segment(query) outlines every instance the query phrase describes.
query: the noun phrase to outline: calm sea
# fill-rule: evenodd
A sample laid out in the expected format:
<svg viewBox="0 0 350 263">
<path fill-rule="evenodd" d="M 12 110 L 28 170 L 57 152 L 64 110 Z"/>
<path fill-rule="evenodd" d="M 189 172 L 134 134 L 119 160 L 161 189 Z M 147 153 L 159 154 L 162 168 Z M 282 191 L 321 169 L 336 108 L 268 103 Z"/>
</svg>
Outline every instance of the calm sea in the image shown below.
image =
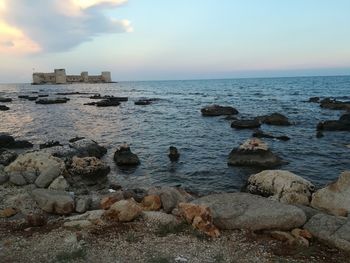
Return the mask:
<svg viewBox="0 0 350 263">
<path fill-rule="evenodd" d="M 273 151 L 290 163 L 281 168 L 295 173 L 321 186 L 337 178 L 340 172 L 350 168 L 350 149 L 345 146 L 350 144 L 350 132 L 326 132 L 324 137 L 319 139 L 315 137 L 317 123 L 322 120 L 338 119 L 342 112 L 329 110 L 320 108 L 318 104 L 305 102 L 312 96 L 334 97 L 340 100 L 350 100 L 350 77 L 321 77 L 211 80 L 129 82 L 110 84 L 92 84 L 31 86 L 30 84 L 0 84 L 0 96 L 7 96 L 13 98 L 13 102 L 7 104 L 12 110 L 0 113 L 0 132 L 7 132 L 20 139 L 28 139 L 37 145 L 48 140 L 57 140 L 66 144 L 71 137 L 84 136 L 95 140 L 109 149 L 108 154 L 104 158 L 112 167 L 111 175 L 124 187 L 147 187 L 153 185 L 178 185 L 202 193 L 240 190 L 249 175 L 259 171 L 254 169 L 227 167 L 227 156 L 232 149 L 251 136 L 252 130 L 235 130 L 230 127 L 230 122 L 222 117 L 203 118 L 200 113 L 201 107 L 211 104 L 231 105 L 238 109 L 241 117 L 249 117 L 276 112 L 286 114 L 295 125 L 288 127 L 280 127 L 263 125 L 261 130 L 278 135 L 287 135 L 292 139 L 287 142 L 265 139 Z M 90 100 L 88 95 L 73 95 L 68 103 L 57 105 L 37 105 L 34 101 L 21 100 L 16 97 L 20 94 L 28 94 L 34 91 L 54 96 L 58 92 L 68 92 L 73 91 L 97 93 L 103 95 L 128 96 L 129 100 L 118 107 L 100 108 L 82 105 Z M 135 170 L 122 171 L 115 166 L 112 159 L 116 147 L 123 142 L 130 143 L 133 152 L 139 154 L 142 164 Z M 169 145 L 177 146 L 181 154 L 179 162 L 173 164 L 168 160 L 167 153 Z M 135 106 L 134 101 L 143 97 L 160 99 L 150 106 Z"/>
</svg>

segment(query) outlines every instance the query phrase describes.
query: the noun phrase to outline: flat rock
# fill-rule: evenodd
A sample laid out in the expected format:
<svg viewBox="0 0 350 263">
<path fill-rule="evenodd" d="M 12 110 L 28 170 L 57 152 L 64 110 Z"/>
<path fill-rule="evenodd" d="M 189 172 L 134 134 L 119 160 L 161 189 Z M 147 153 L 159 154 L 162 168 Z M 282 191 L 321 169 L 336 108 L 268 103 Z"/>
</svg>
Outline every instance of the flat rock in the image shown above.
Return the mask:
<svg viewBox="0 0 350 263">
<path fill-rule="evenodd" d="M 288 126 L 291 125 L 291 124 L 288 118 L 282 114 L 278 113 L 271 113 L 273 114 L 257 117 L 257 119 L 258 119 L 263 123 L 270 125 L 284 126 Z"/>
<path fill-rule="evenodd" d="M 217 105 L 213 104 L 215 105 L 210 105 L 205 107 L 201 109 L 201 112 L 203 116 L 215 116 L 228 115 L 232 115 L 240 113 L 235 108 L 228 106 L 223 106 Z"/>
<path fill-rule="evenodd" d="M 323 214 L 317 214 L 310 219 L 304 226 L 304 229 L 308 230 L 311 234 L 319 240 L 329 245 L 346 251 L 350 251 L 350 221 L 346 218 Z"/>
<path fill-rule="evenodd" d="M 249 139 L 242 144 L 238 148 L 234 148 L 229 155 L 228 160 L 228 164 L 234 166 L 242 166 L 259 167 L 272 168 L 278 166 L 282 164 L 282 159 L 273 153 L 269 150 L 268 145 L 259 139 L 253 138 L 254 139 Z"/>
<path fill-rule="evenodd" d="M 317 190 L 312 196 L 311 206 L 317 209 L 323 210 L 335 215 L 342 216 L 347 216 L 350 211 L 350 171 L 346 171 L 341 174 L 336 182 L 330 184 L 324 188 Z"/>
<path fill-rule="evenodd" d="M 46 105 L 53 104 L 59 104 L 66 103 L 71 99 L 67 98 L 44 98 L 42 99 L 37 99 L 35 103 L 38 104 L 42 104 Z"/>
<path fill-rule="evenodd" d="M 12 102 L 12 99 L 11 98 L 1 97 L 0 98 L 0 102 L 4 103 L 8 102 Z"/>
<path fill-rule="evenodd" d="M 256 174 L 250 176 L 248 180 L 248 184 L 247 188 L 249 192 L 253 194 L 257 194 L 261 195 L 265 197 L 269 197 L 274 200 L 289 204 L 296 204 L 309 205 L 311 199 L 311 195 L 315 188 L 313 184 L 305 179 L 299 176 L 288 171 L 278 170 L 266 170 Z"/>
<path fill-rule="evenodd" d="M 63 173 L 65 166 L 63 161 L 49 154 L 40 152 L 32 152 L 19 155 L 17 159 L 5 168 L 5 172 L 9 175 L 11 182 L 18 185 L 24 185 L 22 178 L 25 180 L 25 184 L 35 183 L 38 187 L 45 188 L 49 186 L 53 180 Z"/>
<path fill-rule="evenodd" d="M 272 229 L 287 230 L 299 227 L 305 224 L 306 220 L 306 215 L 302 210 L 294 206 L 285 204 L 258 196 L 246 193 L 225 193 L 223 194 L 215 194 L 207 196 L 194 200 L 192 203 L 208 206 L 212 212 L 214 225 L 215 225 L 221 229 L 246 229 L 255 230 Z"/>
<path fill-rule="evenodd" d="M 240 129 L 252 129 L 259 128 L 261 125 L 260 121 L 256 119 L 252 119 L 254 120 L 235 120 L 231 123 L 231 127 L 233 128 Z"/>
<path fill-rule="evenodd" d="M 32 193 L 33 197 L 41 209 L 49 213 L 64 215 L 74 212 L 74 200 L 70 193 L 64 191 L 60 191 L 47 189 L 36 189 L 32 191 Z"/>
</svg>

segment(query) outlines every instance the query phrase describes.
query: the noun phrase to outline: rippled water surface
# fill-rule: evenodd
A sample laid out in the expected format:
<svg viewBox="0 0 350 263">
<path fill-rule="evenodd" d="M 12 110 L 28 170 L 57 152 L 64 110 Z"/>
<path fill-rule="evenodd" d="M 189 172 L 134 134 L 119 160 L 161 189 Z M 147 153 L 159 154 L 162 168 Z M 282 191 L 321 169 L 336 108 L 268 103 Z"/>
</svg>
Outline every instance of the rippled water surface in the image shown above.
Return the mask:
<svg viewBox="0 0 350 263">
<path fill-rule="evenodd" d="M 350 77 L 309 77 L 299 78 L 244 79 L 226 80 L 172 81 L 140 82 L 124 82 L 112 84 L 88 84 L 32 86 L 28 84 L 0 84 L 0 96 L 12 97 L 14 102 L 6 104 L 12 109 L 6 112 L 1 112 L 0 132 L 7 132 L 20 139 L 28 139 L 37 145 L 48 140 L 57 140 L 66 144 L 71 137 L 84 136 L 95 140 L 109 149 L 108 154 L 104 158 L 112 167 L 112 174 L 122 186 L 129 187 L 146 187 L 152 185 L 179 185 L 200 192 L 237 191 L 243 186 L 248 176 L 257 171 L 253 169 L 227 167 L 227 157 L 229 152 L 252 134 L 252 130 L 235 130 L 230 127 L 230 122 L 222 117 L 202 117 L 200 113 L 201 107 L 211 104 L 231 105 L 238 109 L 241 117 L 249 117 L 276 112 L 286 114 L 295 125 L 288 127 L 262 125 L 262 130 L 278 135 L 288 135 L 292 139 L 286 142 L 265 139 L 273 151 L 290 163 L 282 167 L 308 179 L 320 186 L 337 178 L 340 172 L 350 168 L 350 149 L 346 147 L 350 142 L 350 132 L 326 132 L 324 138 L 315 139 L 316 124 L 321 120 L 338 119 L 342 112 L 321 109 L 318 104 L 304 102 L 311 96 L 329 96 L 350 101 Z M 58 92 L 68 92 L 73 91 L 99 93 L 103 95 L 128 96 L 130 100 L 117 107 L 99 108 L 82 104 L 90 102 L 89 95 L 71 95 L 69 103 L 53 105 L 37 105 L 34 101 L 21 100 L 16 97 L 20 94 L 28 94 L 35 91 L 53 96 Z M 131 144 L 132 150 L 139 155 L 142 163 L 136 170 L 121 171 L 112 163 L 113 154 L 117 146 L 124 142 Z M 181 154 L 179 162 L 173 164 L 168 160 L 167 153 L 169 145 L 177 146 Z M 160 99 L 148 106 L 135 106 L 134 101 L 143 97 Z"/>
</svg>

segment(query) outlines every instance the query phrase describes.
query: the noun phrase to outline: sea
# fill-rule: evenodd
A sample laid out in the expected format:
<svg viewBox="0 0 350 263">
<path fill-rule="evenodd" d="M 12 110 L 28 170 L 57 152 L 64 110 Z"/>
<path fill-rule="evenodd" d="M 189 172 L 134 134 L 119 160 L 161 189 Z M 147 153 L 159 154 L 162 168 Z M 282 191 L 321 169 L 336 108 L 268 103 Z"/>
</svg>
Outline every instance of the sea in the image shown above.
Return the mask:
<svg viewBox="0 0 350 263">
<path fill-rule="evenodd" d="M 37 149 L 39 144 L 51 140 L 57 140 L 62 144 L 68 144 L 68 140 L 77 136 L 90 138 L 107 147 L 108 153 L 103 158 L 111 167 L 110 177 L 125 188 L 147 188 L 153 186 L 179 186 L 199 194 L 242 191 L 249 176 L 262 170 L 254 168 L 234 167 L 226 165 L 230 151 L 252 136 L 253 130 L 237 130 L 230 127 L 231 121 L 222 116 L 218 117 L 203 117 L 200 111 L 202 107 L 212 104 L 232 106 L 239 111 L 238 118 L 248 118 L 277 112 L 286 115 L 294 125 L 285 127 L 262 125 L 261 130 L 276 135 L 286 135 L 290 137 L 290 141 L 281 141 L 273 139 L 263 139 L 273 151 L 289 163 L 278 168 L 290 171 L 314 183 L 317 187 L 321 187 L 337 179 L 341 172 L 350 169 L 350 132 L 325 132 L 323 138 L 316 138 L 316 126 L 320 121 L 337 119 L 345 112 L 321 108 L 317 103 L 307 102 L 310 97 L 331 97 L 344 101 L 350 100 L 350 76 L 330 77 L 257 78 L 245 79 L 194 80 L 121 82 L 106 84 L 35 85 L 27 84 L 0 84 L 0 96 L 13 98 L 12 103 L 1 103 L 10 107 L 9 111 L 0 112 L 0 132 L 6 132 L 17 138 L 31 141 Z M 32 101 L 19 99 L 17 95 L 48 94 L 51 98 L 62 92 L 98 93 L 102 95 L 127 96 L 129 100 L 116 107 L 100 108 L 83 104 L 91 101 L 90 94 L 69 95 L 70 101 L 64 104 L 40 105 Z M 114 151 L 123 143 L 128 143 L 132 151 L 138 155 L 142 164 L 133 169 L 120 169 L 113 162 Z M 181 155 L 178 162 L 171 162 L 167 156 L 169 146 L 177 147 Z M 134 105 L 134 101 L 143 98 L 156 99 L 151 105 L 143 106 Z"/>
</svg>

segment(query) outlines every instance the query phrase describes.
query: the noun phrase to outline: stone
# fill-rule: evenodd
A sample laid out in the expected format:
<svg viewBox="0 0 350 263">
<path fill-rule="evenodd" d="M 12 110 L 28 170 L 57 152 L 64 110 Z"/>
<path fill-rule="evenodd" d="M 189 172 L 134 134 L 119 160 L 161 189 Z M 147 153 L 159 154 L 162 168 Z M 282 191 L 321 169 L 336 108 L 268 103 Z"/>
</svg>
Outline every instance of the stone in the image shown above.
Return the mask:
<svg viewBox="0 0 350 263">
<path fill-rule="evenodd" d="M 339 120 L 330 120 L 318 123 L 317 128 L 318 131 L 350 131 L 350 121 L 345 118 L 342 119 L 343 115 Z"/>
<path fill-rule="evenodd" d="M 25 178 L 19 173 L 11 173 L 11 176 L 9 176 L 9 181 L 13 184 L 19 186 L 23 186 L 27 184 L 27 182 Z"/>
<path fill-rule="evenodd" d="M 75 205 L 75 211 L 79 213 L 84 213 L 88 210 L 90 206 L 92 201 L 90 197 L 88 196 L 84 196 L 86 197 L 80 197 L 76 198 Z"/>
<path fill-rule="evenodd" d="M 228 160 L 228 164 L 234 166 L 243 166 L 258 167 L 271 168 L 282 165 L 282 159 L 270 151 L 267 144 L 260 140 L 261 139 L 253 138 L 247 140 L 241 145 L 237 148 L 234 148 L 229 155 Z"/>
<path fill-rule="evenodd" d="M 24 140 L 15 140 L 14 142 L 6 146 L 6 148 L 14 149 L 18 149 L 31 148 L 34 146 L 31 142 Z"/>
<path fill-rule="evenodd" d="M 73 175 L 79 175 L 81 178 L 90 179 L 105 177 L 107 176 L 110 171 L 110 167 L 105 163 L 99 159 L 95 157 L 85 157 L 81 158 L 77 157 L 73 157 L 72 161 L 68 169 L 68 172 Z"/>
<path fill-rule="evenodd" d="M 63 226 L 69 228 L 87 228 L 93 226 L 93 222 L 92 224 L 89 220 L 79 220 L 75 221 L 72 221 L 64 222 Z"/>
<path fill-rule="evenodd" d="M 102 217 L 105 211 L 103 210 L 91 210 L 93 211 L 88 211 L 83 214 L 76 215 L 74 216 L 70 216 L 65 218 L 66 221 L 76 221 L 87 220 L 94 224 L 99 225 L 104 224 Z"/>
<path fill-rule="evenodd" d="M 12 102 L 12 99 L 10 98 L 0 97 L 0 102 L 4 103 L 8 102 Z"/>
<path fill-rule="evenodd" d="M 320 97 L 313 97 L 309 98 L 308 102 L 316 103 L 320 102 Z"/>
<path fill-rule="evenodd" d="M 16 159 L 18 155 L 17 154 L 17 153 L 0 148 L 0 165 L 6 166 L 8 165 Z"/>
<path fill-rule="evenodd" d="M 52 141 L 49 141 L 45 143 L 39 145 L 39 148 L 42 149 L 49 148 L 57 146 L 62 146 L 59 141 L 55 141 L 51 140 Z"/>
<path fill-rule="evenodd" d="M 179 211 L 179 212 L 184 219 L 195 228 L 209 236 L 214 238 L 220 236 L 220 233 L 218 229 L 214 226 L 213 221 L 212 215 L 210 210 L 208 206 L 198 205 L 190 203 L 179 203 L 178 207 Z"/>
<path fill-rule="evenodd" d="M 3 133 L 0 133 L 0 147 L 5 147 L 10 144 L 15 142 L 15 139 L 11 136 L 7 134 Z"/>
<path fill-rule="evenodd" d="M 260 121 L 256 119 L 252 119 L 254 120 L 235 120 L 231 123 L 231 127 L 237 129 L 252 129 L 259 128 L 261 125 Z"/>
<path fill-rule="evenodd" d="M 11 109 L 5 105 L 0 105 L 0 111 L 7 111 Z"/>
<path fill-rule="evenodd" d="M 42 104 L 46 105 L 51 104 L 59 104 L 66 103 L 71 99 L 67 98 L 63 97 L 64 98 L 48 98 L 38 99 L 34 102 L 37 104 Z"/>
<path fill-rule="evenodd" d="M 120 146 L 117 150 L 114 155 L 114 160 L 118 166 L 136 166 L 140 164 L 140 161 L 137 155 L 131 152 L 130 148 L 127 144 Z"/>
<path fill-rule="evenodd" d="M 26 223 L 31 227 L 36 227 L 43 226 L 47 224 L 47 217 L 42 213 L 28 213 L 26 217 Z"/>
<path fill-rule="evenodd" d="M 54 147 L 45 148 L 40 151 L 43 152 L 53 155 L 51 156 L 54 156 L 63 159 L 70 159 L 74 156 L 80 155 L 79 154 L 79 152 L 75 149 L 71 148 L 68 146 L 52 146 Z"/>
<path fill-rule="evenodd" d="M 161 225 L 175 225 L 180 223 L 180 220 L 176 217 L 173 215 L 158 211 L 143 211 L 141 215 L 142 215 L 143 220 L 147 223 Z"/>
<path fill-rule="evenodd" d="M 312 235 L 308 230 L 304 229 L 296 228 L 291 231 L 291 233 L 295 238 L 302 237 L 310 240 L 311 238 L 312 240 Z"/>
<path fill-rule="evenodd" d="M 258 230 L 267 230 L 271 229 L 288 230 L 296 228 L 304 225 L 306 221 L 306 215 L 302 210 L 294 206 L 282 203 L 258 196 L 246 193 L 224 193 L 222 194 L 215 194 L 199 198 L 193 201 L 192 203 L 202 205 L 209 207 L 212 213 L 214 225 L 221 229 L 248 229 L 253 231 Z"/>
<path fill-rule="evenodd" d="M 77 151 L 77 156 L 80 157 L 93 157 L 100 158 L 104 156 L 107 152 L 107 150 L 105 147 L 98 145 L 95 141 L 88 139 L 83 139 L 79 140 L 69 144 L 69 147 Z"/>
<path fill-rule="evenodd" d="M 60 190 L 65 191 L 69 189 L 69 185 L 66 179 L 62 176 L 62 175 L 58 177 L 49 185 L 48 189 L 56 190 Z"/>
<path fill-rule="evenodd" d="M 324 188 L 317 190 L 312 196 L 311 206 L 317 209 L 319 209 L 335 215 L 342 216 L 347 216 L 350 211 L 350 171 L 344 171 L 339 177 L 337 181 L 330 184 Z"/>
<path fill-rule="evenodd" d="M 201 109 L 201 112 L 203 116 L 213 116 L 230 115 L 234 115 L 240 113 L 235 108 L 228 106 L 223 106 L 217 105 L 213 104 L 215 105 L 210 105 L 205 107 Z"/>
<path fill-rule="evenodd" d="M 271 237 L 279 241 L 286 242 L 290 244 L 292 244 L 295 240 L 295 238 L 290 233 L 282 231 L 271 231 L 270 234 Z"/>
<path fill-rule="evenodd" d="M 320 101 L 320 107 L 333 110 L 350 110 L 350 102 L 345 102 L 339 101 L 335 99 L 327 98 L 326 98 Z"/>
<path fill-rule="evenodd" d="M 142 203 L 143 210 L 148 211 L 156 211 L 160 210 L 162 205 L 161 200 L 161 198 L 157 195 L 148 195 L 143 198 Z"/>
<path fill-rule="evenodd" d="M 109 99 L 106 99 L 96 102 L 96 106 L 99 107 L 103 107 L 118 106 L 120 105 L 120 102 L 117 100 Z"/>
<path fill-rule="evenodd" d="M 149 190 L 148 193 L 150 195 L 156 195 L 160 196 L 161 201 L 163 209 L 166 213 L 171 213 L 173 209 L 177 207 L 177 205 L 181 202 L 188 202 L 193 200 L 193 197 L 182 189 L 171 187 L 163 187 L 159 188 L 154 188 Z"/>
<path fill-rule="evenodd" d="M 291 139 L 287 136 L 277 136 L 267 133 L 264 132 L 258 129 L 256 130 L 255 131 L 252 136 L 258 138 L 270 138 L 279 140 L 283 141 L 287 141 Z"/>
<path fill-rule="evenodd" d="M 112 205 L 118 201 L 125 199 L 122 191 L 117 191 L 117 192 L 110 194 L 109 195 L 102 198 L 100 203 L 100 207 L 105 210 L 109 209 L 111 206 Z"/>
<path fill-rule="evenodd" d="M 3 165 L 0 165 L 0 185 L 5 183 L 9 180 L 9 176 L 7 174 L 6 172 L 5 174 L 4 167 Z"/>
<path fill-rule="evenodd" d="M 291 124 L 287 117 L 282 114 L 278 113 L 272 113 L 272 114 L 264 116 L 260 116 L 256 118 L 262 122 L 262 123 L 270 125 L 284 126 L 288 126 L 291 125 Z"/>
<path fill-rule="evenodd" d="M 177 161 L 179 159 L 180 155 L 180 153 L 179 153 L 177 148 L 173 146 L 171 146 L 170 145 L 169 150 L 168 156 L 171 161 Z"/>
<path fill-rule="evenodd" d="M 55 214 L 64 215 L 70 214 L 74 212 L 74 200 L 70 193 L 63 191 L 54 190 L 46 189 L 36 189 L 32 191 L 32 193 L 33 197 L 41 209 L 46 212 Z"/>
<path fill-rule="evenodd" d="M 140 99 L 134 102 L 135 105 L 139 105 L 143 106 L 150 105 L 152 102 L 152 100 L 146 99 Z"/>
<path fill-rule="evenodd" d="M 310 182 L 303 178 L 288 171 L 278 170 L 266 170 L 257 174 L 251 175 L 248 180 L 247 190 L 251 193 L 261 195 L 284 203 L 291 204 L 296 204 L 309 205 L 311 198 L 311 196 L 315 189 L 314 185 Z"/>
<path fill-rule="evenodd" d="M 142 202 L 142 201 L 147 194 L 147 191 L 144 189 L 138 188 L 134 188 L 136 189 L 124 189 L 123 192 L 124 199 L 128 199 L 132 198 L 137 202 Z"/>
<path fill-rule="evenodd" d="M 16 209 L 9 207 L 11 208 L 6 208 L 2 210 L 0 210 L 0 218 L 8 218 L 13 216 L 17 214 L 18 211 Z"/>
<path fill-rule="evenodd" d="M 338 217 L 330 215 L 322 214 L 317 214 L 310 219 L 304 226 L 304 228 L 311 233 L 313 237 L 326 244 L 337 248 L 343 250 L 350 252 L 350 222 L 347 218 L 343 217 Z"/>
<path fill-rule="evenodd" d="M 109 220 L 123 222 L 128 222 L 132 221 L 139 216 L 142 212 L 142 208 L 133 199 L 130 199 L 126 200 L 122 200 L 115 203 L 109 208 L 111 209 L 106 210 L 104 214 L 104 217 Z"/>
</svg>

